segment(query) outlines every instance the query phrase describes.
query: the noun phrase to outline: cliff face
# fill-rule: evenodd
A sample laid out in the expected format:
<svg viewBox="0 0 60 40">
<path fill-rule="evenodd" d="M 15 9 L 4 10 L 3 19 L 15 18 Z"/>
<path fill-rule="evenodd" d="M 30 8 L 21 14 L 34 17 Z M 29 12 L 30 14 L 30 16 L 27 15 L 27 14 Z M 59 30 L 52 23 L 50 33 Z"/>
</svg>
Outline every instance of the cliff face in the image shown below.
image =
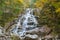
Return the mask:
<svg viewBox="0 0 60 40">
<path fill-rule="evenodd" d="M 28 27 L 26 31 L 26 35 L 23 36 L 23 37 L 21 37 L 20 36 L 12 33 L 11 33 L 11 29 L 15 28 L 15 26 L 16 24 L 12 25 L 11 28 L 10 27 L 8 31 L 4 31 L 5 29 L 1 27 L 1 28 L 0 28 L 1 30 L 0 31 L 1 34 L 0 34 L 0 38 L 1 40 L 12 40 L 13 39 L 13 40 L 17 40 L 18 39 L 18 40 L 42 40 L 42 39 L 46 39 L 49 40 L 49 39 L 54 39 L 57 38 L 55 35 L 52 34 L 52 32 L 53 32 L 52 29 L 45 25 L 40 27 L 35 27 L 30 30 Z M 19 29 L 21 29 L 21 26 L 19 26 L 20 28 Z M 19 30 L 20 31 L 20 30 Z M 16 38 L 17 38 L 17 39 Z"/>
<path fill-rule="evenodd" d="M 51 39 L 55 39 L 55 35 L 52 34 L 52 32 L 53 32 L 51 28 L 46 25 L 40 26 L 38 25 L 40 25 L 39 22 L 36 21 L 38 21 L 35 16 L 37 15 L 34 15 L 34 11 L 33 13 L 34 9 L 30 8 L 27 8 L 25 14 L 24 13 L 21 17 L 20 15 L 16 22 L 14 21 L 13 21 L 10 23 L 8 23 L 8 27 L 6 26 L 7 27 L 2 29 L 1 27 L 1 34 L 2 34 L 1 37 L 3 38 L 5 37 L 6 39 L 7 40 L 39 40 L 48 39 L 46 40 Z M 3 31 L 3 29 L 5 29 L 4 33 Z M 2 37 L 2 36 L 3 36 L 4 37 Z M 16 38 L 17 36 L 17 39 Z M 2 40 L 2 39 L 1 38 L 1 40 Z M 3 39 L 3 40 L 4 40 L 5 39 Z M 3 32 L 3 33 L 2 33 L 2 32 Z"/>
<path fill-rule="evenodd" d="M 20 40 L 21 38 L 22 40 L 37 40 L 38 39 L 40 40 L 40 39 L 43 39 L 46 38 L 47 39 L 47 36 L 48 38 L 53 38 L 54 36 L 50 35 L 51 33 L 49 33 L 51 31 L 51 29 L 47 27 L 43 26 L 42 27 L 37 27 L 30 30 L 26 30 L 26 35 L 22 37 L 19 37 L 19 35 L 13 34 L 9 31 L 9 32 L 6 32 L 4 33 L 2 28 L 0 28 L 1 29 L 0 32 L 1 34 L 0 35 L 1 40 L 3 39 L 4 40 L 6 39 L 6 40 L 12 40 L 13 37 L 15 39 L 14 37 L 19 37 L 18 39 Z M 13 27 L 12 27 L 13 28 Z M 48 33 L 49 33 L 49 34 Z M 47 34 L 48 34 L 48 35 Z M 49 35 L 49 36 L 48 36 Z M 17 40 L 17 39 L 16 40 Z"/>
</svg>

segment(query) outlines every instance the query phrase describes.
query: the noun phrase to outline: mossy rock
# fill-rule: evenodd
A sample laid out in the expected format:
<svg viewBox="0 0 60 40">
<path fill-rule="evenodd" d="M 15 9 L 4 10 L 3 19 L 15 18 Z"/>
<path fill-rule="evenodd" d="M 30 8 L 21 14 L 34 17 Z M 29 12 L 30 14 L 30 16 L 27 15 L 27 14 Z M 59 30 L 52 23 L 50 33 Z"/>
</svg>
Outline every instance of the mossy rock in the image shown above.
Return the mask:
<svg viewBox="0 0 60 40">
<path fill-rule="evenodd" d="M 14 35 L 10 38 L 13 40 L 19 40 L 21 39 L 17 36 L 14 36 Z"/>
<path fill-rule="evenodd" d="M 23 40 L 36 40 L 38 39 L 34 39 L 27 37 Z"/>
</svg>

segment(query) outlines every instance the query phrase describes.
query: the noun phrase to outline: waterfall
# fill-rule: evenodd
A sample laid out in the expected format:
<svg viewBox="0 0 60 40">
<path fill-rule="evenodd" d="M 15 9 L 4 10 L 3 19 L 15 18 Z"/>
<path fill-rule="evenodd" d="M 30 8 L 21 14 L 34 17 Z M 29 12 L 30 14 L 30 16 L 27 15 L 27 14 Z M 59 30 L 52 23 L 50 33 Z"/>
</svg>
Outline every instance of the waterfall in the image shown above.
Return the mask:
<svg viewBox="0 0 60 40">
<path fill-rule="evenodd" d="M 17 23 L 15 27 L 12 31 L 13 33 L 19 35 L 21 37 L 25 36 L 26 35 L 26 31 L 34 29 L 36 27 L 37 27 L 38 22 L 37 21 L 34 15 L 33 14 L 33 10 L 35 9 L 27 8 L 25 13 L 26 14 L 22 15 L 23 16 L 19 18 Z M 18 27 L 23 27 L 21 28 Z"/>
</svg>

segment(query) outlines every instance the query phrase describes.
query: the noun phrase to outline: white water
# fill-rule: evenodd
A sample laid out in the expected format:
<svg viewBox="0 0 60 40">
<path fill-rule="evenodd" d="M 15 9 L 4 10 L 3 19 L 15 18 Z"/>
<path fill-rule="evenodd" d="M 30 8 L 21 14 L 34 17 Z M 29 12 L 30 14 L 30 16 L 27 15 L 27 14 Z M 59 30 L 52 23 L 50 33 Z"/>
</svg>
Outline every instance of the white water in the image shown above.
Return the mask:
<svg viewBox="0 0 60 40">
<path fill-rule="evenodd" d="M 26 15 L 24 15 L 20 18 L 19 19 L 15 28 L 13 29 L 15 30 L 12 30 L 13 33 L 19 35 L 21 37 L 26 35 L 26 31 L 33 29 L 33 28 L 37 27 L 37 23 L 38 24 L 36 19 L 34 15 L 33 14 L 33 9 L 29 8 L 27 8 L 25 14 Z M 20 27 L 22 27 L 22 29 L 17 29 Z M 27 29 L 28 29 L 29 30 L 27 30 Z"/>
</svg>

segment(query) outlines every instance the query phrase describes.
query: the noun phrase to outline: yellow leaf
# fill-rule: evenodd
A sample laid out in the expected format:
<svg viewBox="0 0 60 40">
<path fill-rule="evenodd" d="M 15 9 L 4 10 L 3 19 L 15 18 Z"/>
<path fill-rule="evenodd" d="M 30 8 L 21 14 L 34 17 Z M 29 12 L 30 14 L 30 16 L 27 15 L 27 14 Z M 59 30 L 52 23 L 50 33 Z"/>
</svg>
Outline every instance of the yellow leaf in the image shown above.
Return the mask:
<svg viewBox="0 0 60 40">
<path fill-rule="evenodd" d="M 49 1 L 47 0 L 41 0 L 41 2 L 44 2 L 42 3 Z"/>
<path fill-rule="evenodd" d="M 5 3 L 8 5 L 11 3 L 6 1 Z"/>
<path fill-rule="evenodd" d="M 37 2 L 33 4 L 37 7 L 42 7 L 43 5 L 43 3 L 39 1 L 37 1 Z"/>
<path fill-rule="evenodd" d="M 55 10 L 57 11 L 55 12 L 60 12 L 60 8 L 59 8 Z"/>
<path fill-rule="evenodd" d="M 24 3 L 24 0 L 18 0 L 19 2 Z"/>
</svg>

